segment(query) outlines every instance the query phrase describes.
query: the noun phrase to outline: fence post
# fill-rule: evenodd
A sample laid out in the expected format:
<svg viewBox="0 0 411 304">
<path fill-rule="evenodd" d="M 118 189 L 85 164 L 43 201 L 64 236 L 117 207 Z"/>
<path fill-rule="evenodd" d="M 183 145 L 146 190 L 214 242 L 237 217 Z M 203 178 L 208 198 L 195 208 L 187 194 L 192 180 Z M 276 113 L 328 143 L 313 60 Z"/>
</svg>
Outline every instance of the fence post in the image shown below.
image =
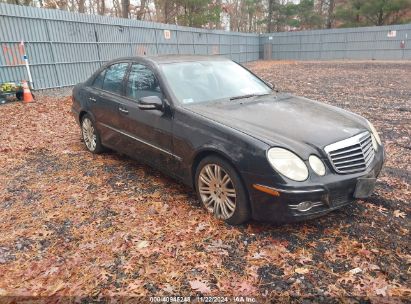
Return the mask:
<svg viewBox="0 0 411 304">
<path fill-rule="evenodd" d="M 408 38 L 408 34 L 409 33 L 405 32 L 405 36 L 403 40 L 404 40 L 404 47 L 402 49 L 402 60 L 405 60 L 405 50 L 407 47 L 408 43 L 407 42 Z"/>
<path fill-rule="evenodd" d="M 348 41 L 348 37 L 347 39 L 348 34 L 346 31 L 344 34 L 344 42 L 345 40 L 344 44 L 345 48 L 344 56 L 344 60 L 347 60 L 348 59 L 347 55 Z"/>
<path fill-rule="evenodd" d="M 128 26 L 127 28 L 128 34 L 128 41 L 130 52 L 130 56 L 133 56 L 133 50 L 131 38 L 130 29 L 132 27 Z"/>
<path fill-rule="evenodd" d="M 299 33 L 298 32 L 299 38 L 299 60 L 302 60 L 302 52 L 303 54 L 302 47 L 302 35 Z M 297 58 L 293 58 L 294 60 Z"/>
<path fill-rule="evenodd" d="M 159 55 L 158 46 L 157 32 L 157 28 L 152 29 L 154 30 L 155 45 L 156 47 L 156 55 Z"/>
<path fill-rule="evenodd" d="M 206 45 L 207 51 L 206 55 L 209 55 L 209 34 L 207 29 L 206 36 Z"/>
<path fill-rule="evenodd" d="M 177 50 L 177 54 L 182 54 L 180 53 L 179 38 L 179 29 L 178 31 L 176 26 L 176 32 L 175 30 L 176 34 L 176 42 Z"/>
<path fill-rule="evenodd" d="M 219 39 L 218 44 L 218 55 L 221 55 L 221 36 L 222 35 L 218 34 L 218 41 Z"/>
<path fill-rule="evenodd" d="M 95 41 L 97 49 L 98 59 L 100 66 L 101 67 L 103 63 L 102 64 L 101 54 L 100 45 L 97 32 L 96 27 L 96 23 L 93 23 L 93 27 L 95 36 Z"/>
<path fill-rule="evenodd" d="M 320 50 L 319 59 L 322 60 L 323 54 L 323 44 L 322 33 L 319 33 Z"/>
<path fill-rule="evenodd" d="M 232 48 L 233 42 L 232 44 L 233 36 L 231 32 L 229 36 L 230 38 L 230 54 L 229 54 L 231 61 L 232 59 Z"/>
</svg>

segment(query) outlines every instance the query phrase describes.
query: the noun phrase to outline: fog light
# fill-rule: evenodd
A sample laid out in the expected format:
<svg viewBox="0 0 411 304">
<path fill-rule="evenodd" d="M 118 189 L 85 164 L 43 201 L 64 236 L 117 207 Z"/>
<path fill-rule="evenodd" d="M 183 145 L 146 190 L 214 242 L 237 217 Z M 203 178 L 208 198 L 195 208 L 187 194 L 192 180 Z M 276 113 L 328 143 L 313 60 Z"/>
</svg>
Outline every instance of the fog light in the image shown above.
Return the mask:
<svg viewBox="0 0 411 304">
<path fill-rule="evenodd" d="M 295 205 L 289 205 L 291 209 L 297 210 L 301 212 L 305 212 L 308 211 L 314 207 L 316 207 L 324 204 L 321 202 L 317 202 L 305 201 Z"/>
<path fill-rule="evenodd" d="M 304 201 L 306 202 L 301 202 L 301 203 L 297 205 L 297 210 L 301 211 L 302 212 L 310 210 L 312 207 L 312 203 L 308 201 Z"/>
</svg>

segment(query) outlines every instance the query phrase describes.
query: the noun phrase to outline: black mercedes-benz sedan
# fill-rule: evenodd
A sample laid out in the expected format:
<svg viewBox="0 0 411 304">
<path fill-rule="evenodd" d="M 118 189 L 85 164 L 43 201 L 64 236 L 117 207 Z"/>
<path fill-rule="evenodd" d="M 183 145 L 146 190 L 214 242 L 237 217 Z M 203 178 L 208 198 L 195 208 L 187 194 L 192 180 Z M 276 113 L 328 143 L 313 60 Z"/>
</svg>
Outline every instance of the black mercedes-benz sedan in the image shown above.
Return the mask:
<svg viewBox="0 0 411 304">
<path fill-rule="evenodd" d="M 86 81 L 74 87 L 72 112 L 80 125 L 85 146 L 91 153 L 101 153 L 106 146 L 154 167 L 195 188 L 199 199 L 207 211 L 230 224 L 240 224 L 250 219 L 275 222 L 285 222 L 317 217 L 348 204 L 358 198 L 371 196 L 378 175 L 383 165 L 384 153 L 380 137 L 372 124 L 363 117 L 332 106 L 305 98 L 278 92 L 268 83 L 237 63 L 221 57 L 181 56 L 158 56 L 121 58 L 105 64 Z"/>
</svg>

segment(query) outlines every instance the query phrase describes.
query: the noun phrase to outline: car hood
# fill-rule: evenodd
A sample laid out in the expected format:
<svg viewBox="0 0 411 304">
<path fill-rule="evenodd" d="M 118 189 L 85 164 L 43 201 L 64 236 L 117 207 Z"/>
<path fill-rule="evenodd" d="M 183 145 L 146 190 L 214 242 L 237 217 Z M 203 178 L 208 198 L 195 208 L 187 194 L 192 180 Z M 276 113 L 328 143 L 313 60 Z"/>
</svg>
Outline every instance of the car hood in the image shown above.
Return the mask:
<svg viewBox="0 0 411 304">
<path fill-rule="evenodd" d="M 216 102 L 205 104 L 194 104 L 186 105 L 185 108 L 219 123 L 228 126 L 258 139 L 272 146 L 280 145 L 287 148 L 304 151 L 307 145 L 321 150 L 327 145 L 348 138 L 368 129 L 365 119 L 360 116 L 339 108 L 305 98 L 294 96 L 290 94 L 280 94 L 263 97 L 258 97 L 253 100 L 237 100 L 229 102 Z M 306 152 L 300 153 L 303 158 L 308 156 Z"/>
</svg>

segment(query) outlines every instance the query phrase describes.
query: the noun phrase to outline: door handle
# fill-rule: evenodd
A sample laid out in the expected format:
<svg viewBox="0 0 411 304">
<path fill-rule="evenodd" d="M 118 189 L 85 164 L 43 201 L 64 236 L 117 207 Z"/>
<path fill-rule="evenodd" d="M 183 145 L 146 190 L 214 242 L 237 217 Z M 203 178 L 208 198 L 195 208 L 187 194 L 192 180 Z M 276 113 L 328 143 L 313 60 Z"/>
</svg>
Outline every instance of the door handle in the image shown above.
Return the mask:
<svg viewBox="0 0 411 304">
<path fill-rule="evenodd" d="M 96 102 L 96 99 L 91 97 L 89 97 L 89 101 L 90 100 L 94 102 Z"/>
<path fill-rule="evenodd" d="M 119 107 L 119 111 L 125 114 L 128 114 L 130 112 L 126 109 L 121 107 Z"/>
</svg>

